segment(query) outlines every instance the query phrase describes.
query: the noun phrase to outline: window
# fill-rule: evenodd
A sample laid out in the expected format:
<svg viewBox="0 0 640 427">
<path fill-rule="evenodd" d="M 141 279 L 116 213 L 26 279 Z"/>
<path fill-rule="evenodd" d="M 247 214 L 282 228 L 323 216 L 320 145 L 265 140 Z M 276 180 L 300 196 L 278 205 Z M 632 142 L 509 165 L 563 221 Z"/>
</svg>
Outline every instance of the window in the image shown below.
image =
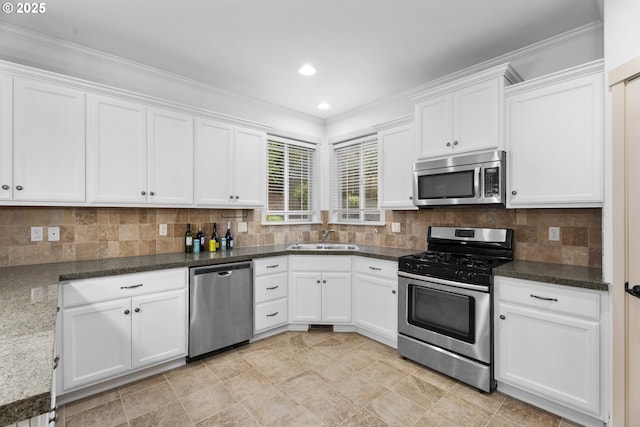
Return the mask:
<svg viewBox="0 0 640 427">
<path fill-rule="evenodd" d="M 298 222 L 317 222 L 319 218 L 315 192 L 316 154 L 315 145 L 271 136 L 269 136 L 267 146 L 268 156 L 268 165 L 267 178 L 268 184 L 267 207 L 264 217 L 264 222 L 272 224 Z"/>
<path fill-rule="evenodd" d="M 334 149 L 331 221 L 347 223 L 380 223 L 384 221 L 384 216 L 378 205 L 378 142 L 376 136 L 369 136 L 346 142 L 335 144 Z"/>
</svg>

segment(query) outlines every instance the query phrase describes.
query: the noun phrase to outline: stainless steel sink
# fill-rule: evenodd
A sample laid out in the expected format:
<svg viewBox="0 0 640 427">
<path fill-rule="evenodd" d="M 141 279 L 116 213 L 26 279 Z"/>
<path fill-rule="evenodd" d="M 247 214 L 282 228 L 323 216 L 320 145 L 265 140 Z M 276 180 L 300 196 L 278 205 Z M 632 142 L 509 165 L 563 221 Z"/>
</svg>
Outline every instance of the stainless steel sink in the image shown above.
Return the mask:
<svg viewBox="0 0 640 427">
<path fill-rule="evenodd" d="M 290 245 L 287 249 L 290 250 L 295 250 L 318 251 L 328 251 L 332 250 L 339 251 L 343 251 L 358 250 L 358 246 L 351 244 L 333 244 L 311 243 L 298 243 Z"/>
</svg>

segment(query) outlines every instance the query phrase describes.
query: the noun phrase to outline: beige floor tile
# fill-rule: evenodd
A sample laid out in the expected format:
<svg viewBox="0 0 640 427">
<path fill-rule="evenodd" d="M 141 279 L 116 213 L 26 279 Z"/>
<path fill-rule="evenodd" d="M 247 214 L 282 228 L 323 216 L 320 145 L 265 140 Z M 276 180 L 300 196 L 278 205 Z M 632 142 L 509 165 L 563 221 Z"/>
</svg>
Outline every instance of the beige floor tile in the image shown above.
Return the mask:
<svg viewBox="0 0 640 427">
<path fill-rule="evenodd" d="M 168 383 L 165 381 L 161 383 L 126 395 L 121 398 L 128 418 L 133 419 L 174 402 L 177 401 L 177 397 Z"/>
<path fill-rule="evenodd" d="M 366 406 L 374 400 L 384 394 L 388 389 L 377 383 L 368 380 L 365 375 L 360 374 L 356 374 L 340 382 L 334 386 L 335 389 L 362 406 Z"/>
<path fill-rule="evenodd" d="M 293 377 L 288 379 L 280 384 L 279 388 L 285 392 L 290 397 L 298 403 L 303 403 L 327 392 L 330 386 L 325 380 L 312 370 L 307 370 Z"/>
<path fill-rule="evenodd" d="M 175 377 L 187 374 L 205 367 L 204 363 L 200 360 L 188 363 L 183 366 L 173 369 L 164 373 L 165 378 L 169 379 Z"/>
<path fill-rule="evenodd" d="M 560 417 L 549 413 L 543 410 L 510 397 L 507 397 L 498 410 L 496 414 L 511 421 L 533 427 L 559 426 L 560 421 Z"/>
<path fill-rule="evenodd" d="M 451 394 L 447 394 L 446 396 L 439 400 L 431 407 L 431 411 L 446 419 L 454 424 L 471 427 L 484 426 L 488 423 L 492 416 L 490 412 Z"/>
<path fill-rule="evenodd" d="M 294 410 L 299 405 L 277 387 L 274 386 L 267 389 L 256 390 L 253 395 L 242 402 L 243 405 L 253 417 L 260 425 L 266 425 L 284 416 L 290 411 Z"/>
<path fill-rule="evenodd" d="M 222 383 L 219 383 L 207 388 L 196 392 L 185 397 L 181 398 L 182 403 L 192 421 L 197 423 L 222 411 L 236 404 L 239 401 L 226 389 Z"/>
<path fill-rule="evenodd" d="M 330 388 L 327 392 L 309 401 L 305 402 L 303 406 L 324 423 L 330 426 L 335 426 L 345 421 L 363 408 L 351 400 L 341 393 Z"/>
<path fill-rule="evenodd" d="M 405 372 L 381 360 L 360 371 L 363 374 L 367 376 L 367 378 L 380 384 L 388 388 L 391 388 L 409 375 Z"/>
<path fill-rule="evenodd" d="M 462 383 L 457 383 L 450 391 L 451 395 L 457 396 L 484 409 L 493 414 L 497 411 L 504 401 L 507 396 L 497 390 L 490 394 L 482 392 L 472 387 Z"/>
<path fill-rule="evenodd" d="M 252 368 L 251 365 L 240 355 L 234 352 L 234 353 L 219 359 L 208 359 L 204 362 L 211 372 L 221 381 L 227 380 L 243 373 Z"/>
<path fill-rule="evenodd" d="M 111 401 L 120 399 L 120 395 L 117 389 L 111 389 L 113 390 L 106 391 L 65 405 L 65 416 L 69 417 L 80 412 L 102 405 Z"/>
<path fill-rule="evenodd" d="M 269 388 L 275 384 L 256 369 L 252 368 L 243 374 L 236 376 L 224 382 L 225 387 L 233 394 L 235 398 L 241 401 L 253 395 L 256 390 Z"/>
<path fill-rule="evenodd" d="M 339 336 L 346 342 L 351 344 L 352 346 L 356 347 L 365 343 L 367 343 L 372 340 L 371 339 L 362 335 L 358 333 L 352 332 L 348 332 L 344 333 L 340 333 Z"/>
<path fill-rule="evenodd" d="M 65 417 L 65 427 L 104 427 L 117 426 L 124 423 L 126 424 L 127 420 L 121 399 L 117 399 L 89 409 L 76 413 L 73 415 Z"/>
<path fill-rule="evenodd" d="M 368 405 L 367 409 L 386 422 L 391 425 L 401 427 L 413 425 L 425 414 L 427 410 L 393 391 L 388 391 Z"/>
<path fill-rule="evenodd" d="M 397 353 L 389 353 L 381 358 L 381 360 L 409 374 L 411 374 L 422 367 L 418 364 L 417 363 L 399 356 Z"/>
<path fill-rule="evenodd" d="M 175 426 L 188 427 L 193 426 L 193 424 L 179 401 L 176 401 L 167 405 L 133 419 L 130 419 L 129 423 L 130 427 L 177 427 Z"/>
<path fill-rule="evenodd" d="M 307 369 L 299 363 L 280 354 L 278 357 L 270 358 L 254 365 L 262 373 L 275 383 L 278 384 L 304 372 Z"/>
<path fill-rule="evenodd" d="M 447 391 L 452 389 L 456 385 L 458 381 L 452 378 L 435 371 L 426 367 L 420 366 L 411 374 L 426 381 L 431 383 L 439 388 Z"/>
<path fill-rule="evenodd" d="M 316 349 L 330 356 L 334 355 L 348 352 L 354 350 L 354 346 L 343 339 L 338 338 L 343 334 L 336 334 L 335 336 L 325 340 L 313 346 Z"/>
<path fill-rule="evenodd" d="M 427 409 L 429 409 L 448 392 L 443 390 L 432 384 L 420 378 L 413 375 L 410 375 L 404 379 L 393 387 L 394 391 L 417 404 Z"/>
<path fill-rule="evenodd" d="M 348 368 L 354 371 L 359 371 L 376 362 L 381 358 L 377 353 L 372 353 L 356 348 L 350 351 L 343 353 L 335 355 L 334 358 L 343 365 Z"/>
<path fill-rule="evenodd" d="M 461 426 L 452 422 L 429 410 L 413 427 L 459 427 Z M 499 424 L 494 427 L 500 426 Z M 506 425 L 503 427 L 507 427 Z"/>
<path fill-rule="evenodd" d="M 281 334 L 284 335 L 281 339 L 274 341 L 270 343 L 271 348 L 275 349 L 285 355 L 290 355 L 293 353 L 299 352 L 311 347 L 308 345 L 300 334 L 293 335 L 287 334 Z"/>
<path fill-rule="evenodd" d="M 258 427 L 259 425 L 241 404 L 239 403 L 234 405 L 198 422 L 195 426 L 200 427 L 212 427 L 216 426 L 233 427 Z"/>
<path fill-rule="evenodd" d="M 272 358 L 284 357 L 281 353 L 274 349 L 270 346 L 266 346 L 259 349 L 249 352 L 242 354 L 242 357 L 253 366 L 259 365 Z"/>
<path fill-rule="evenodd" d="M 522 427 L 522 425 L 503 417 L 499 415 L 494 415 L 489 422 L 486 427 Z"/>
<path fill-rule="evenodd" d="M 178 397 L 183 397 L 198 391 L 205 389 L 214 385 L 220 381 L 212 374 L 210 370 L 203 366 L 203 367 L 192 371 L 183 375 L 177 376 L 173 376 L 167 380 Z"/>
<path fill-rule="evenodd" d="M 317 363 L 312 369 L 317 373 L 324 379 L 328 382 L 334 384 L 339 382 L 353 375 L 356 372 L 336 361 L 332 362 L 328 364 Z"/>
<path fill-rule="evenodd" d="M 360 427 L 364 426 L 371 427 L 386 427 L 390 425 L 368 410 L 367 409 L 363 409 L 351 417 L 342 424 L 341 423 L 341 427 Z"/>
<path fill-rule="evenodd" d="M 305 408 L 301 406 L 297 406 L 297 407 L 288 412 L 283 416 L 268 424 L 267 427 L 321 427 L 326 425 Z"/>
<path fill-rule="evenodd" d="M 359 349 L 379 354 L 381 356 L 390 355 L 388 354 L 396 353 L 396 350 L 393 348 L 370 339 L 357 346 Z"/>
<path fill-rule="evenodd" d="M 319 364 L 326 366 L 335 363 L 335 359 L 330 358 L 325 354 L 314 348 L 310 348 L 294 354 L 290 358 L 301 364 L 304 367 L 308 369 L 312 369 Z"/>
<path fill-rule="evenodd" d="M 118 388 L 120 395 L 124 397 L 126 395 L 131 394 L 150 387 L 167 382 L 163 374 L 159 374 L 146 378 L 142 379 Z"/>
</svg>

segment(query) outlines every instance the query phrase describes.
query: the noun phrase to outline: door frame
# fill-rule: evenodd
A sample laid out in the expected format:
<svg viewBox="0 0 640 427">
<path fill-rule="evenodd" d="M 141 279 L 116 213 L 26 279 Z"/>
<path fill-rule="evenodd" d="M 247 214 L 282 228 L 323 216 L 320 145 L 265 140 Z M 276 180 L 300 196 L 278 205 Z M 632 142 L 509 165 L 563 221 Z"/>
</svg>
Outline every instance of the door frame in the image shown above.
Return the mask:
<svg viewBox="0 0 640 427">
<path fill-rule="evenodd" d="M 640 56 L 613 69 L 609 73 L 609 85 L 611 93 L 612 144 L 611 152 L 611 225 L 612 254 L 611 258 L 612 274 L 611 294 L 612 298 L 612 354 L 611 365 L 612 373 L 611 424 L 617 426 L 628 426 L 629 402 L 627 374 L 628 376 L 628 345 L 627 341 L 628 325 L 628 297 L 623 286 L 627 280 L 627 245 L 628 241 L 627 224 L 628 217 L 626 191 L 627 169 L 626 146 L 625 100 L 626 82 L 640 75 Z"/>
</svg>

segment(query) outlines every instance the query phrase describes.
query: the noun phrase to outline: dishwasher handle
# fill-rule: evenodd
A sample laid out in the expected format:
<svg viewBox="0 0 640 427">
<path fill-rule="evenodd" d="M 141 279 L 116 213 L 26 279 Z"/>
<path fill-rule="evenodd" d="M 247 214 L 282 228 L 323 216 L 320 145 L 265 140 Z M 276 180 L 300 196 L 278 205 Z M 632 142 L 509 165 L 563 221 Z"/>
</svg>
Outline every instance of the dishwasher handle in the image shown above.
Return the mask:
<svg viewBox="0 0 640 427">
<path fill-rule="evenodd" d="M 245 269 L 250 269 L 252 266 L 251 262 L 239 262 L 241 263 L 236 263 L 215 265 L 200 267 L 191 268 L 191 275 L 194 276 L 211 273 L 216 273 L 222 277 L 227 276 L 225 274 L 220 275 L 222 273 L 230 273 L 234 270 Z"/>
<path fill-rule="evenodd" d="M 223 271 L 221 272 L 217 272 L 217 275 L 220 277 L 228 277 L 232 275 L 232 271 Z"/>
</svg>

